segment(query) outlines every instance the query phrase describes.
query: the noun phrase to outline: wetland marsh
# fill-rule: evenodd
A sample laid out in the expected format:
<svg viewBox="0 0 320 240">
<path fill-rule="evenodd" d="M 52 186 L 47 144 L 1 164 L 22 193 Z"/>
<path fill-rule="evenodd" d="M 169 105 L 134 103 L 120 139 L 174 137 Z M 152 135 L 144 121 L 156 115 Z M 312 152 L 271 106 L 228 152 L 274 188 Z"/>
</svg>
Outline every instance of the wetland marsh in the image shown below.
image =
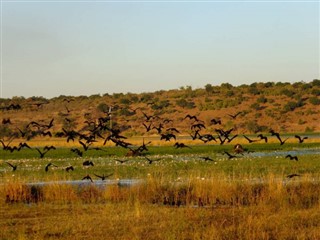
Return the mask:
<svg viewBox="0 0 320 240">
<path fill-rule="evenodd" d="M 70 154 L 70 148 L 60 147 L 43 158 L 39 158 L 35 151 L 28 149 L 10 154 L 1 150 L 1 160 L 0 195 L 2 220 L 0 224 L 1 230 L 0 239 L 171 239 L 318 239 L 320 235 L 320 180 L 319 143 L 313 143 L 280 145 L 275 143 L 263 144 L 243 144 L 243 147 L 251 150 L 231 159 L 223 152 L 232 152 L 234 144 L 224 145 L 193 145 L 189 148 L 176 149 L 171 146 L 148 146 L 148 153 L 140 156 L 126 157 L 122 147 L 104 147 L 102 151 L 92 151 L 82 158 Z M 289 153 L 300 157 L 296 162 L 284 157 Z M 95 165 L 88 167 L 82 165 L 83 160 L 91 160 Z M 113 174 L 104 181 L 94 175 Z M 4 162 L 9 162 L 18 166 L 15 171 Z M 51 167 L 46 173 L 45 166 L 51 162 L 57 167 Z M 89 174 L 94 182 L 81 179 Z M 74 170 L 68 172 L 64 169 L 68 166 L 73 166 Z M 144 157 L 154 160 L 151 164 Z M 290 173 L 299 175 L 289 178 Z M 213 159 L 206 161 L 203 157 Z"/>
</svg>

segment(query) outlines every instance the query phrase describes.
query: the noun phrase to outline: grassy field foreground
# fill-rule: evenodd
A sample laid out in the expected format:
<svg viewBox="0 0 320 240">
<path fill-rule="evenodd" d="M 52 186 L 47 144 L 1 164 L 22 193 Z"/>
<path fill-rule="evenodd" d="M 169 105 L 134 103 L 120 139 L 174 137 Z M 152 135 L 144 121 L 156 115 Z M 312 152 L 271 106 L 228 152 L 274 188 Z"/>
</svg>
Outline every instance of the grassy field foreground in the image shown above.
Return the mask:
<svg viewBox="0 0 320 240">
<path fill-rule="evenodd" d="M 2 172 L 0 188 L 0 239 L 218 239 L 320 239 L 320 163 L 317 152 L 299 155 L 299 161 L 289 161 L 280 151 L 285 150 L 299 152 L 299 148 L 318 148 L 317 144 L 300 146 L 299 144 L 280 146 L 269 144 L 247 146 L 255 152 L 230 160 L 223 154 L 223 150 L 232 151 L 232 146 L 219 147 L 209 146 L 195 146 L 191 149 L 184 149 L 177 151 L 171 147 L 151 147 L 147 155 L 150 159 L 162 159 L 149 165 L 143 157 L 125 158 L 130 161 L 120 164 L 115 160 L 124 158 L 122 153 L 112 149 L 112 155 L 104 151 L 105 156 L 91 155 L 81 159 L 70 156 L 66 149 L 57 149 L 53 154 L 40 160 L 32 150 L 3 156 L 5 161 L 20 164 L 14 173 L 3 161 L 1 164 Z M 80 180 L 85 174 L 106 173 L 111 171 L 115 174 L 109 180 L 129 178 L 141 178 L 142 183 L 128 187 L 122 187 L 117 183 L 103 187 L 83 181 L 88 184 L 79 186 L 64 184 L 50 184 L 43 186 L 27 185 L 31 182 L 65 180 Z M 95 166 L 88 168 L 81 166 L 84 159 L 94 160 Z M 51 161 L 59 167 L 44 171 L 44 166 Z M 71 163 L 76 169 L 68 174 L 64 167 Z M 253 155 L 258 152 L 276 153 L 261 157 Z M 210 156 L 215 162 L 201 160 L 199 156 Z M 288 174 L 299 174 L 299 177 L 287 178 Z M 24 156 L 30 153 L 30 159 Z"/>
<path fill-rule="evenodd" d="M 293 181 L 287 184 L 275 181 L 270 175 L 268 183 L 262 184 L 241 183 L 196 179 L 192 179 L 188 182 L 183 184 L 167 184 L 154 178 L 147 179 L 147 183 L 129 188 L 121 188 L 115 185 L 102 190 L 92 186 L 88 186 L 80 190 L 66 185 L 52 185 L 44 187 L 36 200 L 28 197 L 30 193 L 22 184 L 16 183 L 7 184 L 0 187 L 1 201 L 0 239 L 7 239 L 320 239 L 320 187 L 318 183 L 308 181 L 300 182 Z M 5 196 L 14 195 L 16 200 L 10 202 Z M 164 204 L 164 198 L 168 198 L 168 203 Z"/>
</svg>

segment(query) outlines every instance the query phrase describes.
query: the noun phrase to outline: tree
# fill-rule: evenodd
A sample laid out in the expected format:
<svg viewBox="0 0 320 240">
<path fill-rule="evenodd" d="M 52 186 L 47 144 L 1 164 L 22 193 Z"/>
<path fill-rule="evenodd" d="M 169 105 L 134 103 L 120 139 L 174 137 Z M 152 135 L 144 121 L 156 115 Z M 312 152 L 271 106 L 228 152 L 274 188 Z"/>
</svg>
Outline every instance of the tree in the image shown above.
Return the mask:
<svg viewBox="0 0 320 240">
<path fill-rule="evenodd" d="M 214 90 L 212 85 L 210 84 L 206 84 L 205 87 L 206 92 L 209 94 L 211 94 L 213 91 Z"/>
<path fill-rule="evenodd" d="M 97 107 L 97 109 L 101 112 L 107 112 L 109 109 L 108 105 L 105 103 L 100 103 Z"/>
</svg>

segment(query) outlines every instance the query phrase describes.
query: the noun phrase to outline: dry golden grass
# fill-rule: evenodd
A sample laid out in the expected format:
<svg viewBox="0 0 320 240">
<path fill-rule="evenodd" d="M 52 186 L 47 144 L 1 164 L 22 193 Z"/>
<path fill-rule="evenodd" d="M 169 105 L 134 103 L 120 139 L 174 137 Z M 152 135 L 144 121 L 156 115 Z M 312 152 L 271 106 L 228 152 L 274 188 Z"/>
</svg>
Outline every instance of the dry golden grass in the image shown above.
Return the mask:
<svg viewBox="0 0 320 240">
<path fill-rule="evenodd" d="M 75 204 L 65 205 L 43 204 L 27 206 L 6 206 L 2 210 L 2 217 L 0 238 L 5 239 L 319 239 L 320 235 L 319 228 L 320 213 L 318 208 L 313 208 L 296 211 L 289 209 L 278 209 L 271 206 L 261 207 L 262 206 L 240 207 L 235 206 L 223 208 L 175 208 L 163 206 L 147 205 L 136 202 L 132 204 L 121 203 L 117 204 Z"/>
<path fill-rule="evenodd" d="M 0 224 L 0 239 L 320 239 L 320 184 L 307 177 L 301 180 L 279 181 L 276 176 L 270 174 L 260 183 L 229 181 L 227 177 L 222 174 L 214 178 L 201 178 L 191 175 L 186 182 L 176 182 L 161 175 L 148 177 L 144 183 L 127 188 L 114 185 L 101 189 L 95 186 L 88 186 L 80 188 L 74 186 L 53 184 L 41 188 L 29 187 L 20 182 L 12 182 L 0 186 L 1 219 Z M 167 205 L 163 202 L 165 198 L 169 201 Z"/>
</svg>

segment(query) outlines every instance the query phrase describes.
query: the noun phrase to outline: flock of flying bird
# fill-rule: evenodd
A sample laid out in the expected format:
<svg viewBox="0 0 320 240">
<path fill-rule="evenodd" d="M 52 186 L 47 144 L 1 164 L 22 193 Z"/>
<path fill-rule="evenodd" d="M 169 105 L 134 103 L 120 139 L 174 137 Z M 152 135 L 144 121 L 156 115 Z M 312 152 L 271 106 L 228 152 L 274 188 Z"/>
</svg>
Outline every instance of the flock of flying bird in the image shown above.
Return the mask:
<svg viewBox="0 0 320 240">
<path fill-rule="evenodd" d="M 111 111 L 104 112 L 104 116 L 94 120 L 84 122 L 85 127 L 80 130 L 76 130 L 73 128 L 63 128 L 54 134 L 51 130 L 53 129 L 55 119 L 53 117 L 48 123 L 44 120 L 39 122 L 31 121 L 22 129 L 15 126 L 15 130 L 11 137 L 7 140 L 1 139 L 2 149 L 9 152 L 19 151 L 25 148 L 29 149 L 33 149 L 38 153 L 40 158 L 44 158 L 49 151 L 57 150 L 55 146 L 33 147 L 28 146 L 28 141 L 38 136 L 56 137 L 65 138 L 67 142 L 73 142 L 77 141 L 81 146 L 72 148 L 69 150 L 79 157 L 83 157 L 84 152 L 91 150 L 104 151 L 102 147 L 97 147 L 91 146 L 96 142 L 103 140 L 103 146 L 108 142 L 112 142 L 117 146 L 128 149 L 126 156 L 143 156 L 150 165 L 155 161 L 159 161 L 159 159 L 151 159 L 142 153 L 149 151 L 147 147 L 151 142 L 144 143 L 144 138 L 141 146 L 135 146 L 127 141 L 125 136 L 121 135 L 122 130 L 117 127 L 111 127 L 110 123 L 111 119 Z M 182 120 L 190 124 L 190 129 L 189 134 L 192 140 L 199 140 L 206 143 L 213 141 L 221 145 L 232 142 L 235 138 L 239 137 L 238 134 L 232 134 L 234 128 L 229 129 L 215 128 L 215 136 L 211 133 L 204 133 L 207 129 L 204 122 L 194 115 L 187 114 Z M 142 115 L 142 126 L 148 134 L 152 131 L 159 135 L 160 140 L 169 142 L 174 141 L 173 148 L 193 148 L 181 142 L 177 142 L 178 138 L 177 134 L 181 134 L 179 130 L 171 125 L 173 120 L 167 119 L 163 119 L 157 116 L 149 115 L 141 110 Z M 223 154 L 227 155 L 229 159 L 237 158 L 238 154 L 242 154 L 248 150 L 243 148 L 239 143 L 234 146 L 235 155 L 225 150 Z M 268 136 L 262 134 L 258 134 L 255 140 L 243 134 L 242 137 L 246 139 L 249 144 L 260 141 L 268 142 Z M 271 129 L 269 133 L 277 139 L 282 146 L 289 138 L 284 138 L 277 132 Z M 221 120 L 214 118 L 210 120 L 211 125 L 222 125 Z M 92 161 L 86 160 L 81 164 L 85 167 L 95 166 Z M 17 138 L 25 140 L 15 146 L 11 146 L 12 141 Z M 308 137 L 303 137 L 295 135 L 299 143 L 303 143 Z M 97 177 L 104 180 L 113 174 L 101 175 L 93 174 Z M 58 166 L 50 162 L 45 167 L 45 171 L 48 172 L 50 167 L 56 167 Z M 241 111 L 233 115 L 229 113 L 230 119 L 236 119 L 241 113 Z M 18 166 L 6 161 L 13 171 L 17 170 Z M 12 125 L 11 119 L 3 119 L 2 124 Z M 286 155 L 288 159 L 298 161 L 298 156 Z M 211 157 L 199 157 L 205 161 L 214 161 Z M 69 172 L 74 170 L 74 166 L 69 166 L 64 169 Z M 82 179 L 92 181 L 91 176 L 87 175 Z M 123 163 L 128 160 L 115 160 Z M 294 177 L 289 174 L 288 177 Z M 70 120 L 66 118 L 66 121 Z"/>
</svg>

